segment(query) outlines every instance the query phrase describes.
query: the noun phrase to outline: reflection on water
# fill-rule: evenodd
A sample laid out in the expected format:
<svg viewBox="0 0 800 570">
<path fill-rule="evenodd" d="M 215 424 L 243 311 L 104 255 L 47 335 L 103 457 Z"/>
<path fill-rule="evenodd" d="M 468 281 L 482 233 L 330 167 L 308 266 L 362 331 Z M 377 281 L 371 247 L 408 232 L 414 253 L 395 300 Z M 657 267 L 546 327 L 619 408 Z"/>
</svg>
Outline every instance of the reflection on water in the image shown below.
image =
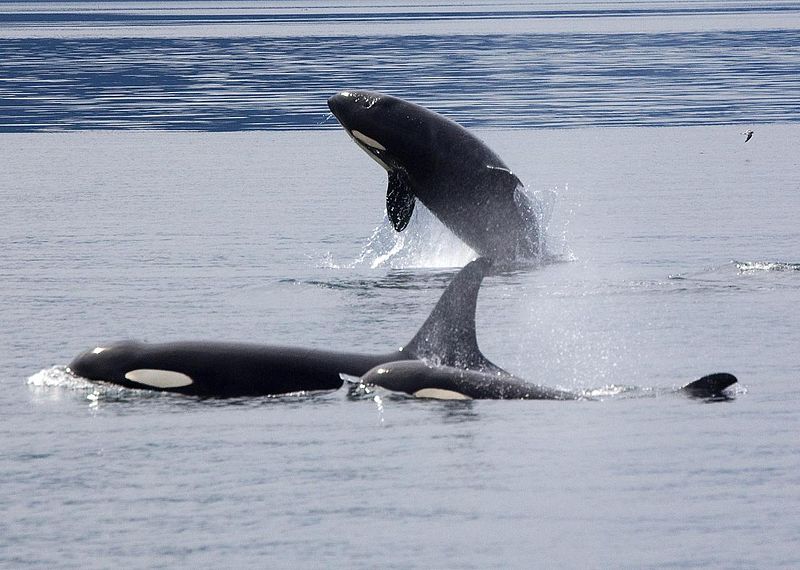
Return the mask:
<svg viewBox="0 0 800 570">
<path fill-rule="evenodd" d="M 795 30 L 734 31 L 665 33 L 529 34 L 397 36 L 341 36 L 150 38 L 0 38 L 0 132 L 73 129 L 181 129 L 215 131 L 278 129 L 338 128 L 336 121 L 326 121 L 326 98 L 340 89 L 356 87 L 385 91 L 427 105 L 469 126 L 538 127 L 572 127 L 592 125 L 684 125 L 797 121 L 800 104 L 800 43 Z"/>
</svg>

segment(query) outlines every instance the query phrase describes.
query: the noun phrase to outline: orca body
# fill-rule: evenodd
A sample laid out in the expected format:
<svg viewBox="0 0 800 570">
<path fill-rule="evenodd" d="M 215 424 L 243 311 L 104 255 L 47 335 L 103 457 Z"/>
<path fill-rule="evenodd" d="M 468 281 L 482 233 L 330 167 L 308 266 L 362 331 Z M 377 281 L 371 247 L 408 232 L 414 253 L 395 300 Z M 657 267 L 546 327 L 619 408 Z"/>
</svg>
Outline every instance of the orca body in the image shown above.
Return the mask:
<svg viewBox="0 0 800 570">
<path fill-rule="evenodd" d="M 532 384 L 508 373 L 458 369 L 450 366 L 434 366 L 418 360 L 408 360 L 380 364 L 369 371 L 359 379 L 362 383 L 376 385 L 391 391 L 401 392 L 418 397 L 440 399 L 521 399 L 544 400 L 565 400 L 588 399 L 577 393 Z M 717 373 L 699 379 L 681 388 L 679 392 L 691 397 L 704 399 L 724 397 L 723 391 L 737 381 L 736 377 L 727 373 Z"/>
<path fill-rule="evenodd" d="M 194 395 L 225 397 L 270 395 L 306 391 L 338 389 L 342 384 L 340 373 L 359 377 L 380 363 L 417 358 L 433 359 L 449 366 L 490 370 L 501 370 L 480 355 L 475 338 L 475 310 L 480 284 L 492 265 L 487 259 L 478 259 L 465 266 L 454 278 L 417 334 L 406 346 L 392 352 L 374 355 L 317 350 L 308 348 L 215 342 L 178 342 L 158 344 L 127 342 L 91 349 L 77 356 L 68 366 L 74 374 L 90 380 L 111 382 L 125 387 L 168 391 Z"/>
<path fill-rule="evenodd" d="M 460 125 L 428 109 L 392 96 L 366 91 L 342 91 L 328 100 L 329 108 L 355 142 L 388 172 L 388 186 L 386 204 L 388 216 L 397 232 L 406 228 L 417 198 L 457 236 L 480 255 L 499 261 L 514 261 L 534 258 L 541 253 L 535 206 L 523 191 L 522 183 L 503 161 L 479 139 Z"/>
<path fill-rule="evenodd" d="M 528 383 L 506 372 L 490 372 L 460 369 L 448 366 L 434 366 L 418 360 L 402 362 L 398 361 L 381 364 L 373 368 L 360 378 L 363 383 L 376 385 L 391 391 L 400 392 L 415 396 L 442 399 L 526 399 L 571 400 L 580 399 L 579 395 L 570 392 Z"/>
</svg>

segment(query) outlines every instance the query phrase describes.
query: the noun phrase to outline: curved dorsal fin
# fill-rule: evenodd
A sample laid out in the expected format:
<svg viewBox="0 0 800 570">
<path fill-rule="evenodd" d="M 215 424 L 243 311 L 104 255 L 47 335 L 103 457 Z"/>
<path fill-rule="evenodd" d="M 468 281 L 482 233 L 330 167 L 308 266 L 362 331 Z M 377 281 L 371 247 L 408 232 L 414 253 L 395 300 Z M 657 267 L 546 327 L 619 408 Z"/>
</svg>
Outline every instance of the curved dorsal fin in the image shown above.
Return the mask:
<svg viewBox="0 0 800 570">
<path fill-rule="evenodd" d="M 438 365 L 442 365 L 493 372 L 505 372 L 485 358 L 478 347 L 475 326 L 475 318 L 477 298 L 482 280 L 488 273 L 492 265 L 488 258 L 479 258 L 466 265 L 454 278 L 444 292 L 430 315 L 414 337 L 402 350 L 415 358 L 432 360 Z"/>
</svg>

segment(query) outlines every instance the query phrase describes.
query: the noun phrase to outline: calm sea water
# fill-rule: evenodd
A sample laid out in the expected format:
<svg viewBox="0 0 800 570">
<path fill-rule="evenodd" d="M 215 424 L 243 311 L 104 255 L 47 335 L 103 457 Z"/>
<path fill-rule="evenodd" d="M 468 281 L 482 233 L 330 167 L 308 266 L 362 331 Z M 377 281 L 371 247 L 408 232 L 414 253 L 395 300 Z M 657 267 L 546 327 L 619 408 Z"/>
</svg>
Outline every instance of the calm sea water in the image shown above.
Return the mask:
<svg viewBox="0 0 800 570">
<path fill-rule="evenodd" d="M 670 3 L 398 6 L 378 3 L 335 6 L 237 3 L 0 3 L 0 269 L 0 415 L 0 566 L 80 568 L 184 566 L 471 568 L 502 567 L 796 567 L 800 562 L 800 407 L 797 304 L 800 299 L 799 7 L 792 3 Z M 395 236 L 382 216 L 386 176 L 327 117 L 326 96 L 351 86 L 376 88 L 413 98 L 473 126 L 529 186 L 556 196 L 547 234 L 558 263 L 486 279 L 478 305 L 478 341 L 491 360 L 534 382 L 597 393 L 599 402 L 433 402 L 383 396 L 379 402 L 347 393 L 217 401 L 99 387 L 67 378 L 62 367 L 80 350 L 114 340 L 239 340 L 370 351 L 400 346 L 414 334 L 455 272 L 473 256 L 421 209 L 404 235 Z M 721 369 L 741 378 L 730 402 L 702 403 L 671 395 L 669 389 Z"/>
<path fill-rule="evenodd" d="M 430 105 L 469 126 L 545 127 L 737 124 L 755 122 L 797 122 L 800 105 L 800 9 L 797 3 L 683 2 L 666 3 L 526 4 L 487 3 L 462 7 L 446 4 L 433 9 L 388 3 L 326 7 L 313 4 L 293 8 L 282 3 L 216 2 L 0 3 L 0 131 L 131 128 L 228 131 L 336 127 L 336 121 L 324 122 L 324 100 L 345 86 L 371 87 Z"/>
</svg>

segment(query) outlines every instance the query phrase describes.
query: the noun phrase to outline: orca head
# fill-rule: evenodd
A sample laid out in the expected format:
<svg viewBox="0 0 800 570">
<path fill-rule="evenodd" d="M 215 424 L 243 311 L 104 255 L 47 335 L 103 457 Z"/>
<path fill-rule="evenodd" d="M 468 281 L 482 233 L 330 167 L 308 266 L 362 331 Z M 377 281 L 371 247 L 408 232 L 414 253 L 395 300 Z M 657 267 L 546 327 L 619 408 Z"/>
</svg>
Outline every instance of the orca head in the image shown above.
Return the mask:
<svg viewBox="0 0 800 570">
<path fill-rule="evenodd" d="M 356 91 L 348 90 L 339 93 L 329 98 L 328 103 L 329 108 L 357 145 L 361 148 L 389 172 L 399 168 L 407 170 L 416 168 L 430 156 L 427 148 L 431 142 L 420 116 L 430 112 L 419 106 L 388 95 L 370 91 Z"/>
<path fill-rule="evenodd" d="M 135 356 L 142 344 L 131 341 L 126 341 L 107 346 L 100 346 L 88 350 L 80 354 L 69 363 L 68 368 L 76 375 L 92 380 L 121 381 L 126 371 L 135 368 Z"/>
<path fill-rule="evenodd" d="M 328 106 L 357 145 L 382 166 L 388 172 L 388 186 L 386 200 L 386 212 L 396 231 L 403 231 L 410 221 L 416 200 L 415 186 L 427 177 L 444 154 L 436 151 L 438 125 L 449 121 L 422 107 L 395 97 L 369 91 L 343 91 L 328 99 Z"/>
<path fill-rule="evenodd" d="M 388 172 L 388 186 L 386 200 L 387 214 L 396 231 L 402 231 L 408 225 L 417 197 L 441 220 L 440 210 L 451 208 L 452 196 L 446 190 L 448 181 L 458 179 L 458 189 L 466 198 L 452 206 L 457 212 L 465 204 L 480 202 L 483 198 L 468 197 L 473 193 L 492 187 L 513 192 L 522 184 L 515 174 L 481 141 L 455 122 L 422 106 L 392 96 L 370 91 L 353 91 L 347 90 L 330 97 L 327 105 L 355 143 Z"/>
<path fill-rule="evenodd" d="M 195 381 L 185 373 L 157 366 L 155 361 L 142 357 L 147 345 L 138 342 L 126 341 L 108 347 L 100 346 L 83 352 L 70 362 L 68 369 L 73 373 L 89 380 L 106 381 L 137 387 L 143 386 L 160 389 L 172 389 L 190 385 Z"/>
</svg>

